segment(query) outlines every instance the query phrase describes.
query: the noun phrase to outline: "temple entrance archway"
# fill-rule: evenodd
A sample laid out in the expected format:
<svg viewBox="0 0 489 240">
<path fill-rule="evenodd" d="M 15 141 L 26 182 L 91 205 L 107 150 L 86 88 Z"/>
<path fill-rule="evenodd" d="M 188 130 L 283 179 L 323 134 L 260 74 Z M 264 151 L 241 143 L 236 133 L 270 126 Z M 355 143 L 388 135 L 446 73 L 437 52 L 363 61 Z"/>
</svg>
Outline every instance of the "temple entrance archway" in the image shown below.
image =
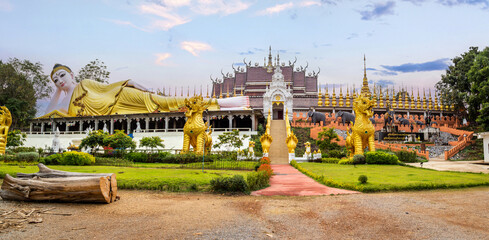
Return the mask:
<svg viewBox="0 0 489 240">
<path fill-rule="evenodd" d="M 278 103 L 276 102 L 275 102 L 272 107 L 273 114 L 272 117 L 275 120 L 284 120 L 284 106 L 283 102 Z"/>
</svg>

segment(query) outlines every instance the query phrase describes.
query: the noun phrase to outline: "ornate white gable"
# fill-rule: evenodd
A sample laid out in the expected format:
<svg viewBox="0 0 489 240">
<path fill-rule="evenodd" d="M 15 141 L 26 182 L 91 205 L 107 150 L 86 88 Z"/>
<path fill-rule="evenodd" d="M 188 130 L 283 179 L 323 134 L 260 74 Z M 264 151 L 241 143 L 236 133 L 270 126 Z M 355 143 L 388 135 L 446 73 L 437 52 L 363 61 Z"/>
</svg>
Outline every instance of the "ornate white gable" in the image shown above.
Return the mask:
<svg viewBox="0 0 489 240">
<path fill-rule="evenodd" d="M 267 86 L 266 92 L 263 97 L 263 112 L 266 118 L 268 115 L 269 109 L 272 113 L 273 104 L 278 104 L 283 103 L 284 109 L 283 108 L 284 115 L 287 108 L 288 110 L 289 119 L 292 119 L 293 100 L 293 96 L 290 89 L 288 89 L 286 84 L 284 80 L 284 77 L 281 70 L 279 65 L 277 64 L 276 69 L 275 67 L 275 72 L 272 77 L 272 81 L 269 87 Z M 272 116 L 273 119 L 273 113 Z"/>
</svg>

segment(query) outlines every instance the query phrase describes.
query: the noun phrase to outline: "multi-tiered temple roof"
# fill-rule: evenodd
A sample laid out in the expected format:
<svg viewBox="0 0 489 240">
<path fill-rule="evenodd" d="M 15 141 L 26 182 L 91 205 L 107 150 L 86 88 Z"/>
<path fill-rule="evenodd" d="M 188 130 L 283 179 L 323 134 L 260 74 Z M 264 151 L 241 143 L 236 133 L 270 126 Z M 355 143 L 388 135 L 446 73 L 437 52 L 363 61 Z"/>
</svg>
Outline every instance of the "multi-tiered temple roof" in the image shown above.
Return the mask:
<svg viewBox="0 0 489 240">
<path fill-rule="evenodd" d="M 292 62 L 288 60 L 288 64 L 281 62 L 278 53 L 274 61 L 273 61 L 270 47 L 268 57 L 262 66 L 258 63 L 253 64 L 243 59 L 244 66 L 235 68 L 233 64 L 233 73 L 222 73 L 222 78 L 212 79 L 213 83 L 213 93 L 217 97 L 224 97 L 238 95 L 242 94 L 250 97 L 250 104 L 253 109 L 263 109 L 263 96 L 271 82 L 275 67 L 279 64 L 287 86 L 292 91 L 294 102 L 294 108 L 299 109 L 306 109 L 317 104 L 318 84 L 318 75 L 320 70 L 308 72 L 308 63 L 305 67 L 296 65 L 297 58 Z"/>
</svg>

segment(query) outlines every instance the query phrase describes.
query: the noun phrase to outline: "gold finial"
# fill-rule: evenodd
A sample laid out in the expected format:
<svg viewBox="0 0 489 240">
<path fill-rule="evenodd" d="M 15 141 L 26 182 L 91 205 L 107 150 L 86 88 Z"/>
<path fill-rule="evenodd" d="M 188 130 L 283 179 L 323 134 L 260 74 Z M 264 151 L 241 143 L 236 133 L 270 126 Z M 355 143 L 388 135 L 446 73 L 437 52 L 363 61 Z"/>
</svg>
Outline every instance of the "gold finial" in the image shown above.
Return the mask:
<svg viewBox="0 0 489 240">
<path fill-rule="evenodd" d="M 330 102 L 329 97 L 327 84 L 326 83 L 325 90 L 325 101 L 324 105 L 327 106 L 331 105 L 330 104 Z"/>
<path fill-rule="evenodd" d="M 382 87 L 383 86 L 379 85 L 379 98 L 380 104 L 379 102 L 379 107 L 382 108 L 384 107 L 384 96 L 382 91 Z"/>
<path fill-rule="evenodd" d="M 190 95 L 189 93 L 190 89 L 188 85 L 187 92 L 187 97 L 191 96 Z"/>
<path fill-rule="evenodd" d="M 244 86 L 242 84 L 241 89 L 241 94 L 239 95 L 243 96 L 243 92 Z"/>
<path fill-rule="evenodd" d="M 343 107 L 344 103 L 344 101 L 342 91 L 342 87 L 340 84 L 340 88 L 339 101 L 339 106 L 342 107 Z"/>
<path fill-rule="evenodd" d="M 345 102 L 346 107 L 350 107 L 350 99 L 349 88 L 347 84 L 346 97 L 346 104 Z"/>
<path fill-rule="evenodd" d="M 417 103 L 416 107 L 417 109 L 421 109 L 421 104 L 419 90 L 419 86 L 418 88 L 417 91 L 418 89 L 417 98 Z"/>
<path fill-rule="evenodd" d="M 216 94 L 215 96 L 216 90 L 216 88 L 213 84 L 213 94 L 212 98 L 216 98 Z"/>
<path fill-rule="evenodd" d="M 364 53 L 364 72 L 363 85 L 361 89 L 361 94 L 370 97 L 371 95 L 368 85 L 368 82 L 366 72 L 366 58 Z"/>
<path fill-rule="evenodd" d="M 415 99 L 413 92 L 413 86 L 412 89 L 411 93 L 411 97 L 410 101 L 411 99 L 411 104 L 410 108 L 413 109 L 415 109 L 416 108 Z"/>
<path fill-rule="evenodd" d="M 432 102 L 431 89 L 430 87 L 429 92 L 428 108 L 430 110 L 432 110 L 433 106 Z"/>
<path fill-rule="evenodd" d="M 435 89 L 434 95 L 435 99 L 434 102 L 435 100 L 434 105 L 434 110 L 438 110 L 439 109 L 438 105 L 438 101 L 437 92 Z"/>
<path fill-rule="evenodd" d="M 318 85 L 318 91 L 319 89 L 318 94 L 318 103 L 317 101 L 318 106 L 323 106 L 322 95 L 320 85 L 318 82 L 319 87 Z"/>
<path fill-rule="evenodd" d="M 206 98 L 209 98 L 209 85 L 206 85 Z"/>
<path fill-rule="evenodd" d="M 183 86 L 181 86 L 181 97 L 183 97 Z"/>
<path fill-rule="evenodd" d="M 427 108 L 426 99 L 425 90 L 423 87 L 423 97 L 422 106 L 425 111 Z"/>
<path fill-rule="evenodd" d="M 226 97 L 227 98 L 231 97 L 230 96 L 229 91 L 229 83 L 226 88 L 227 88 Z"/>
<path fill-rule="evenodd" d="M 397 107 L 396 95 L 394 86 L 393 85 L 392 92 L 392 106 L 395 110 Z"/>
<path fill-rule="evenodd" d="M 222 96 L 223 88 L 222 90 L 223 86 L 223 83 L 220 84 L 220 89 L 219 98 L 222 99 L 223 98 L 223 94 Z"/>
<path fill-rule="evenodd" d="M 333 89 L 332 100 L 332 106 L 335 107 L 336 107 L 337 102 L 336 99 L 335 89 L 335 85 L 333 85 Z"/>
</svg>

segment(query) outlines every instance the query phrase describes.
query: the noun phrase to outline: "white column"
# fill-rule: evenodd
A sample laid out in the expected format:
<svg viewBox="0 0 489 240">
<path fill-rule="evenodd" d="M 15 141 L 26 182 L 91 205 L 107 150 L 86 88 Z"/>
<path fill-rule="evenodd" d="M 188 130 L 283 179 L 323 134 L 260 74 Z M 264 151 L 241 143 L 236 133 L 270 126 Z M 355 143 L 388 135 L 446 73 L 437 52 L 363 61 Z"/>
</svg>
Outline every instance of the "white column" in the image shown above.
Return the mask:
<svg viewBox="0 0 489 240">
<path fill-rule="evenodd" d="M 41 122 L 41 133 L 44 133 L 44 122 Z"/>
<path fill-rule="evenodd" d="M 95 125 L 94 130 L 97 131 L 98 129 L 99 121 L 97 118 L 95 121 Z"/>
<path fill-rule="evenodd" d="M 166 115 L 164 119 L 165 123 L 165 129 L 164 127 L 166 133 L 168 131 L 169 117 L 167 116 Z"/>
<path fill-rule="evenodd" d="M 233 127 L 233 115 L 228 115 L 229 125 L 229 129 L 232 129 Z"/>
<path fill-rule="evenodd" d="M 127 130 L 126 134 L 127 134 L 131 133 L 131 128 L 130 130 L 131 126 L 131 123 L 132 119 L 126 118 L 127 122 Z"/>
<path fill-rule="evenodd" d="M 251 115 L 251 119 L 252 123 L 251 130 L 254 131 L 256 130 L 255 123 L 255 115 L 253 112 Z"/>
<path fill-rule="evenodd" d="M 112 118 L 110 118 L 110 134 L 113 134 L 114 132 L 114 119 Z"/>
<path fill-rule="evenodd" d="M 145 118 L 145 129 L 147 133 L 149 129 L 149 118 Z"/>
<path fill-rule="evenodd" d="M 30 121 L 30 126 L 29 133 L 32 134 L 33 127 L 33 123 L 31 122 Z"/>
<path fill-rule="evenodd" d="M 83 122 L 81 119 L 79 122 L 79 130 L 80 132 L 83 131 Z"/>
</svg>

